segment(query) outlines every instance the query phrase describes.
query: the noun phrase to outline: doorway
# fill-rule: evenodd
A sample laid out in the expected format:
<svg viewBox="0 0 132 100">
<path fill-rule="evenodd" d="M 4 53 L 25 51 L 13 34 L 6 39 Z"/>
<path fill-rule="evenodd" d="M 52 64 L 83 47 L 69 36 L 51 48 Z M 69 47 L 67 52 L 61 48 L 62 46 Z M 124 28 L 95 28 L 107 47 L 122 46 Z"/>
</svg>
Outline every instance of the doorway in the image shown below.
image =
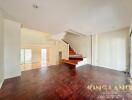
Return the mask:
<svg viewBox="0 0 132 100">
<path fill-rule="evenodd" d="M 30 69 L 31 69 L 32 59 L 32 49 L 27 49 L 23 48 L 25 49 L 21 49 L 20 57 L 21 69 L 23 71 Z M 28 67 L 27 68 L 27 66 L 28 66 Z"/>
<path fill-rule="evenodd" d="M 41 49 L 41 64 L 42 66 L 46 66 L 47 58 L 47 50 L 45 49 Z"/>
<path fill-rule="evenodd" d="M 29 49 L 23 48 L 22 48 L 20 53 L 21 57 L 20 60 L 21 58 L 21 70 L 23 71 L 35 69 L 43 67 L 46 67 L 47 65 L 47 57 L 48 59 L 47 54 L 47 49 L 43 48 L 33 47 Z"/>
</svg>

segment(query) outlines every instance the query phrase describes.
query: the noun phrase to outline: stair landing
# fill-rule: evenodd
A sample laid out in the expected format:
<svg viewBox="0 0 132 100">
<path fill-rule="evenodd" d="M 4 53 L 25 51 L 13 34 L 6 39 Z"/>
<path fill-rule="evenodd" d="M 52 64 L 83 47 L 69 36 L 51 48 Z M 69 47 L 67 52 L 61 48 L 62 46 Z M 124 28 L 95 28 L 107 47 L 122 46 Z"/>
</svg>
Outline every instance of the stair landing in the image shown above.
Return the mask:
<svg viewBox="0 0 132 100">
<path fill-rule="evenodd" d="M 68 63 L 66 64 L 76 65 L 78 62 L 79 61 L 81 60 L 70 60 L 62 59 L 62 63 Z"/>
</svg>

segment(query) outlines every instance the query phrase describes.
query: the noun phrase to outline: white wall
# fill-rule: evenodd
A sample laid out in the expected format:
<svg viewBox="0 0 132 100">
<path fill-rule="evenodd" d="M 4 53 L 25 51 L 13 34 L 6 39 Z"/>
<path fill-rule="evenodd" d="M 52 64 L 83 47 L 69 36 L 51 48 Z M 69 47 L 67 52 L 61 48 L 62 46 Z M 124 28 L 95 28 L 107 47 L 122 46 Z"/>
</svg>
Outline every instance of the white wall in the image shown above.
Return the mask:
<svg viewBox="0 0 132 100">
<path fill-rule="evenodd" d="M 130 42 L 131 40 L 130 46 L 131 44 L 130 49 L 130 74 L 132 78 L 132 34 L 131 37 Z"/>
<path fill-rule="evenodd" d="M 65 42 L 61 40 L 59 41 L 58 42 L 58 51 L 61 51 L 62 53 L 62 59 L 69 59 L 69 44 L 65 43 Z"/>
<path fill-rule="evenodd" d="M 131 36 L 130 41 L 131 41 L 130 44 L 130 74 L 132 78 L 132 33 L 131 35 L 132 29 L 132 19 L 131 17 L 130 30 L 129 32 Z"/>
<path fill-rule="evenodd" d="M 129 33 L 131 33 L 132 31 L 132 17 L 131 19 L 130 26 Z"/>
<path fill-rule="evenodd" d="M 95 65 L 108 68 L 121 71 L 126 71 L 129 67 L 129 29 L 127 28 L 125 29 L 124 29 L 112 32 L 104 33 L 95 35 L 94 37 L 93 35 L 93 65 Z"/>
<path fill-rule="evenodd" d="M 5 19 L 4 22 L 4 58 L 5 74 L 5 78 L 9 78 L 14 77 L 21 75 L 20 64 L 20 24 L 16 22 L 9 20 Z"/>
<path fill-rule="evenodd" d="M 51 38 L 51 34 L 42 32 L 39 31 L 26 28 L 21 28 L 21 44 L 49 44 L 47 45 L 51 44 L 46 42 L 53 42 L 48 40 Z"/>
<path fill-rule="evenodd" d="M 52 45 L 49 52 L 50 54 L 50 56 L 49 56 L 52 63 L 55 62 L 55 64 L 58 64 L 59 62 L 59 52 L 62 52 L 62 59 L 69 59 L 69 45 L 64 42 L 61 40 L 57 41 L 56 41 L 54 45 Z"/>
<path fill-rule="evenodd" d="M 86 57 L 88 60 L 88 64 L 91 64 L 91 36 L 82 36 L 74 34 L 68 33 L 67 33 L 64 38 L 64 40 L 68 42 L 72 48 L 76 51 L 77 54 L 80 54 L 84 56 L 82 57 Z"/>
<path fill-rule="evenodd" d="M 0 10 L 0 88 L 1 88 L 4 78 L 4 66 L 3 62 L 4 56 L 4 46 L 3 37 L 4 39 L 3 35 L 4 31 L 3 33 L 3 25 L 4 25 L 2 13 Z"/>
<path fill-rule="evenodd" d="M 65 37 L 66 33 L 67 32 L 61 32 L 63 33 L 54 34 L 52 35 L 52 39 L 57 40 L 61 40 Z"/>
</svg>

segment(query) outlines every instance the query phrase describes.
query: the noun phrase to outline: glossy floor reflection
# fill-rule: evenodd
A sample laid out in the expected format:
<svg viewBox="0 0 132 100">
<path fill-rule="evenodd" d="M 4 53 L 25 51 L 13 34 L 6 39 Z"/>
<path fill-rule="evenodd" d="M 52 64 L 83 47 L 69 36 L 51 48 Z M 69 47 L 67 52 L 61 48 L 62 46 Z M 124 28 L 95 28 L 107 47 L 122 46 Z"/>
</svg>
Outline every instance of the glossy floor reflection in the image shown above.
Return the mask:
<svg viewBox="0 0 132 100">
<path fill-rule="evenodd" d="M 45 66 L 43 63 L 43 65 L 40 63 L 30 63 L 32 64 L 28 63 L 30 64 L 22 64 L 20 65 L 21 69 L 21 71 L 25 71 L 39 68 L 43 67 L 47 67 L 49 65 L 45 64 Z"/>
<path fill-rule="evenodd" d="M 124 73 L 103 68 L 97 67 L 96 67 L 89 65 L 83 66 L 76 69 L 67 65 L 58 65 L 54 66 L 51 66 L 22 72 L 22 76 L 6 80 L 5 81 L 0 92 L 0 100 L 132 100 L 132 96 L 129 94 L 125 93 L 106 91 L 107 95 L 105 95 L 103 91 L 92 91 L 87 88 L 89 84 L 98 85 L 104 85 L 102 84 L 111 85 L 124 85 L 129 84 L 127 76 Z M 112 95 L 114 93 L 117 95 Z"/>
</svg>

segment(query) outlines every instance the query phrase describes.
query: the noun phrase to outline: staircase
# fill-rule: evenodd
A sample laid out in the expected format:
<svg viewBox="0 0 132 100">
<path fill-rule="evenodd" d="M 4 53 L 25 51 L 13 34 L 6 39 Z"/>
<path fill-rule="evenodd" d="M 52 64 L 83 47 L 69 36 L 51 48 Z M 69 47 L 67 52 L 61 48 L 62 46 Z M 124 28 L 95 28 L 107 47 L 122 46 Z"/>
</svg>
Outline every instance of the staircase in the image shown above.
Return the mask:
<svg viewBox="0 0 132 100">
<path fill-rule="evenodd" d="M 83 57 L 75 52 L 71 47 L 69 44 L 69 59 L 68 60 L 66 59 L 62 59 L 62 61 L 60 61 L 64 64 L 67 64 L 75 66 L 79 63 L 77 62 L 83 61 Z M 64 42 L 65 42 L 65 41 L 64 40 Z M 67 43 L 67 42 L 66 41 L 66 43 Z"/>
</svg>

